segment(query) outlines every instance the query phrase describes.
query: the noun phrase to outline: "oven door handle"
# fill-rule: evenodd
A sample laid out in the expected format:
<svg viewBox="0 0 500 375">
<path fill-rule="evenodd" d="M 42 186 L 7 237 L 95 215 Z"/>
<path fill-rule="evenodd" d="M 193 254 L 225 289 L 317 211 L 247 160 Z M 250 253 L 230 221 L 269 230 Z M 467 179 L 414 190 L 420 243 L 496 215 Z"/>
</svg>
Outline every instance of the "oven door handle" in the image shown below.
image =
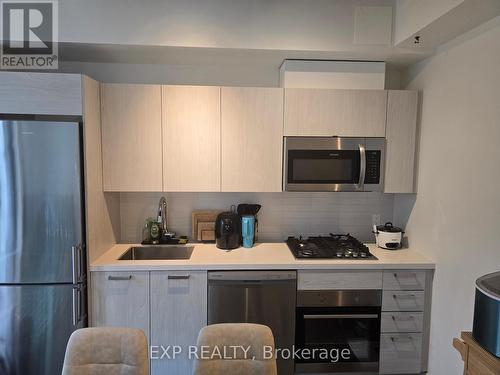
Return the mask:
<svg viewBox="0 0 500 375">
<path fill-rule="evenodd" d="M 304 319 L 308 320 L 319 319 L 375 319 L 379 318 L 379 314 L 307 314 L 303 315 Z"/>
<path fill-rule="evenodd" d="M 358 190 L 364 190 L 364 185 L 366 174 L 366 153 L 365 146 L 359 143 L 358 148 L 359 146 L 360 160 L 360 172 L 359 179 L 357 187 Z"/>
</svg>

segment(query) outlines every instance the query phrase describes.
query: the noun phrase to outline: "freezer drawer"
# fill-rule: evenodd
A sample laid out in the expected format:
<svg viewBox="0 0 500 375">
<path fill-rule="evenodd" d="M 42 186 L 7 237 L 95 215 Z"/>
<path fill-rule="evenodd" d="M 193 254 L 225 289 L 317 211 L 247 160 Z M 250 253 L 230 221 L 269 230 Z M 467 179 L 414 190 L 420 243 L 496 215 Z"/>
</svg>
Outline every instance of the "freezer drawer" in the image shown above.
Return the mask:
<svg viewBox="0 0 500 375">
<path fill-rule="evenodd" d="M 67 341 L 74 330 L 86 326 L 85 307 L 85 290 L 78 291 L 71 285 L 46 285 L 0 286 L 0 374 L 17 375 L 52 375 L 61 373 Z"/>
</svg>

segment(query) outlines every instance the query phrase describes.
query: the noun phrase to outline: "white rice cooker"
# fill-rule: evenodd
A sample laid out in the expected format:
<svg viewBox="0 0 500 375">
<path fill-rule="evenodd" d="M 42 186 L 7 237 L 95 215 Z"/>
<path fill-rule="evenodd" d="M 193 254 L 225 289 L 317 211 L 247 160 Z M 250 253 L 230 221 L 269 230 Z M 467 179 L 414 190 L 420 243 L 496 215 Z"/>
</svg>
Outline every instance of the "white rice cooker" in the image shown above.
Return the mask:
<svg viewBox="0 0 500 375">
<path fill-rule="evenodd" d="M 391 249 L 389 250 L 399 249 L 402 245 L 402 243 L 404 232 L 401 228 L 392 226 L 394 225 L 390 222 L 388 222 L 383 225 L 373 225 L 373 233 L 375 234 L 376 242 L 377 246 L 384 249 Z"/>
</svg>

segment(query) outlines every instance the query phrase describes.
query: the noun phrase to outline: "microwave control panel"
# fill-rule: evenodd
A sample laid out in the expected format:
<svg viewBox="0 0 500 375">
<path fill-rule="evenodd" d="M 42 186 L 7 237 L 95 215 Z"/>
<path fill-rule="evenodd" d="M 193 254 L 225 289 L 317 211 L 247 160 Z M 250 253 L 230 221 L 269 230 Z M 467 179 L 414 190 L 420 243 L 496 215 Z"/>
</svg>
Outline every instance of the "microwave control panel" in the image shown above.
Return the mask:
<svg viewBox="0 0 500 375">
<path fill-rule="evenodd" d="M 379 184 L 380 180 L 381 170 L 381 150 L 366 150 L 366 172 L 364 184 Z"/>
</svg>

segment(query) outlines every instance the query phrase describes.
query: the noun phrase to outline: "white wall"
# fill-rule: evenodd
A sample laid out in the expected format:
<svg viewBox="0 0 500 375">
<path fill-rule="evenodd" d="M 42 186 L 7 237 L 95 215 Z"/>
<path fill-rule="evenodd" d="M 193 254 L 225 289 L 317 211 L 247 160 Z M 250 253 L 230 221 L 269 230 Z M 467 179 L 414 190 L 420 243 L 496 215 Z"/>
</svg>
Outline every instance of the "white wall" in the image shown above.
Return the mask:
<svg viewBox="0 0 500 375">
<path fill-rule="evenodd" d="M 419 168 L 418 194 L 406 228 L 412 246 L 436 261 L 437 265 L 434 288 L 431 334 L 430 374 L 435 375 L 459 374 L 463 365 L 458 353 L 451 346 L 453 336 L 457 338 L 462 330 L 471 330 L 472 326 L 475 278 L 500 269 L 500 43 L 500 16 L 439 50 L 437 55 L 415 66 L 409 71 L 407 88 L 423 90 Z M 403 211 L 408 208 L 403 202 Z"/>
<path fill-rule="evenodd" d="M 385 89 L 385 82 L 386 62 L 338 61 L 310 60 L 285 60 L 280 68 L 280 87 L 289 88 L 311 88 L 334 89 Z"/>
<path fill-rule="evenodd" d="M 83 73 L 101 82 L 116 83 L 174 84 L 199 85 L 241 86 L 260 87 L 280 87 L 280 75 L 279 68 L 273 64 L 251 65 L 240 64 L 214 65 L 210 64 L 190 65 L 152 64 L 93 63 L 89 62 L 78 62 L 60 61 L 58 71 L 66 73 Z M 401 70 L 387 67 L 385 75 L 385 89 L 401 89 Z"/>
<path fill-rule="evenodd" d="M 240 64 L 214 65 L 210 64 L 194 65 L 147 64 L 100 63 L 82 62 L 72 62 L 60 61 L 58 71 L 68 73 L 83 73 L 101 82 L 114 83 L 173 84 L 238 86 L 279 87 L 279 68 L 272 65 L 250 65 Z"/>
<path fill-rule="evenodd" d="M 258 215 L 259 221 L 259 241 L 283 241 L 289 236 L 329 235 L 328 233 L 349 233 L 366 242 L 374 242 L 371 230 L 372 214 L 381 214 L 381 222 L 392 221 L 394 194 L 366 193 L 313 193 L 303 192 L 301 193 L 165 193 L 120 193 L 121 235 L 121 242 L 138 242 L 141 238 L 141 230 L 147 217 L 156 217 L 159 198 L 163 195 L 167 196 L 169 229 L 176 231 L 179 235 L 191 235 L 191 214 L 192 210 L 215 209 L 229 210 L 231 204 L 248 203 L 261 203 L 262 208 Z"/>
</svg>

